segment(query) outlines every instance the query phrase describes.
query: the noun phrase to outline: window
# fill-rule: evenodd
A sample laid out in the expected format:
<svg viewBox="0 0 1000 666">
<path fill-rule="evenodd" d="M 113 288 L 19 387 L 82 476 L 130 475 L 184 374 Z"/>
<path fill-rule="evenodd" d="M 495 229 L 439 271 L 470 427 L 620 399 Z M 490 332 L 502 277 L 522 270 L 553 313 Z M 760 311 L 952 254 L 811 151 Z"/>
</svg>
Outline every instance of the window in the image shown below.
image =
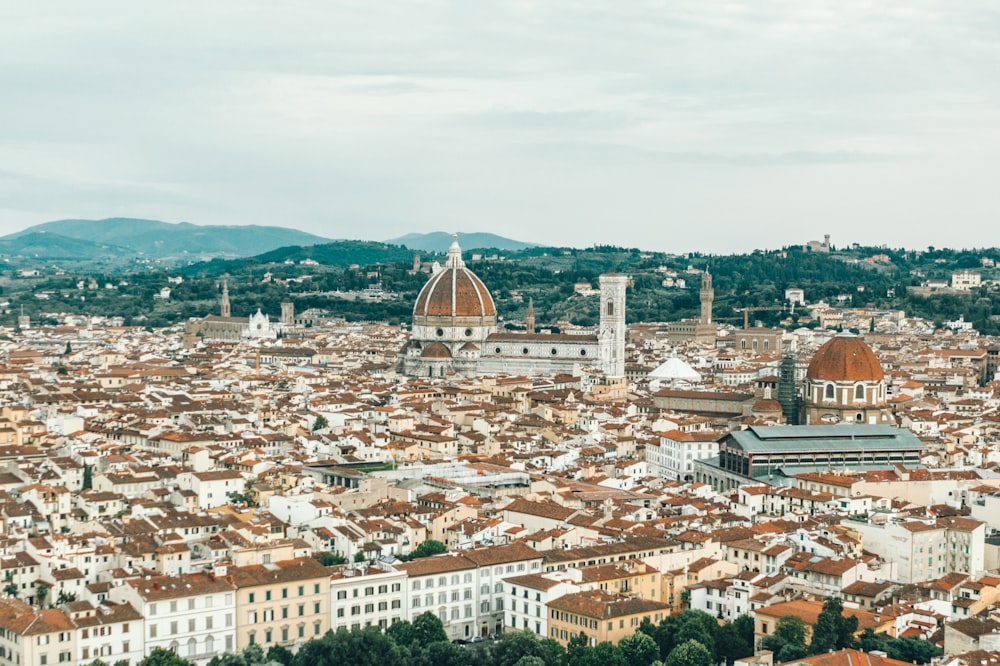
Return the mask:
<svg viewBox="0 0 1000 666">
<path fill-rule="evenodd" d="M 270 601 L 272 597 L 272 595 L 271 590 L 267 590 L 265 593 L 265 599 L 266 601 Z"/>
<path fill-rule="evenodd" d="M 288 589 L 286 588 L 282 588 L 282 598 L 287 598 L 288 594 Z"/>
<path fill-rule="evenodd" d="M 338 600 L 342 600 L 347 598 L 347 594 L 346 590 L 339 590 L 337 593 L 337 598 Z"/>
<path fill-rule="evenodd" d="M 320 602 L 315 602 L 314 605 L 314 614 L 319 614 L 320 612 Z"/>
<path fill-rule="evenodd" d="M 305 586 L 302 585 L 298 586 L 298 596 L 304 596 L 304 587 Z"/>
<path fill-rule="evenodd" d="M 865 398 L 864 386 L 862 384 L 858 384 L 855 388 L 855 397 L 854 395 L 856 401 L 863 401 Z"/>
<path fill-rule="evenodd" d="M 319 592 L 320 594 L 320 585 L 321 584 L 318 583 L 314 584 L 314 593 L 318 594 Z"/>
<path fill-rule="evenodd" d="M 251 591 L 248 595 L 248 603 L 255 603 L 255 593 Z"/>
<path fill-rule="evenodd" d="M 835 389 L 833 383 L 829 383 L 825 385 L 824 400 L 835 400 Z"/>
</svg>

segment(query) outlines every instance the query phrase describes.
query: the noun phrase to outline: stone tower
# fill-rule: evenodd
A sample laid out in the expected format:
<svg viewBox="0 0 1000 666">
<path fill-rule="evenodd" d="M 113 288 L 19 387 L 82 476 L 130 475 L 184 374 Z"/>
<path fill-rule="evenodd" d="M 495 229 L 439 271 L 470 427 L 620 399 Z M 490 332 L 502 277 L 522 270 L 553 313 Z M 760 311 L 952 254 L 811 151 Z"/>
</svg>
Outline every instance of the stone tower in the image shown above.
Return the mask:
<svg viewBox="0 0 1000 666">
<path fill-rule="evenodd" d="M 226 318 L 231 317 L 231 312 L 228 288 L 228 284 L 224 280 L 223 285 L 220 308 L 220 316 Z"/>
<path fill-rule="evenodd" d="M 281 323 L 286 326 L 294 326 L 294 302 L 281 302 Z"/>
<path fill-rule="evenodd" d="M 526 332 L 529 334 L 533 334 L 535 331 L 535 319 L 533 307 L 533 299 L 529 297 L 529 302 L 527 310 L 525 325 L 526 323 Z"/>
<path fill-rule="evenodd" d="M 700 324 L 710 324 L 712 321 L 712 311 L 714 296 L 714 290 L 712 286 L 712 276 L 706 271 L 702 276 L 700 295 L 701 312 L 699 322 Z"/>
<path fill-rule="evenodd" d="M 600 295 L 599 346 L 602 369 L 607 377 L 620 378 L 625 376 L 625 345 L 626 325 L 625 312 L 627 284 L 629 280 L 627 276 L 616 274 L 606 274 L 599 277 Z"/>
</svg>

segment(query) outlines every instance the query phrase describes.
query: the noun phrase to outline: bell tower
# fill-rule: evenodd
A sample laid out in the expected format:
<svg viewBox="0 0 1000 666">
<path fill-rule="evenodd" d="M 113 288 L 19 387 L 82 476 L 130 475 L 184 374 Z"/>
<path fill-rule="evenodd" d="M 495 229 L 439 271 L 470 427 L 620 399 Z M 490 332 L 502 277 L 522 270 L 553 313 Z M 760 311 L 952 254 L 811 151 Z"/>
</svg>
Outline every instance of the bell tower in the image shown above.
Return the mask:
<svg viewBox="0 0 1000 666">
<path fill-rule="evenodd" d="M 712 321 L 712 312 L 714 296 L 714 290 L 712 286 L 712 275 L 706 270 L 702 275 L 700 294 L 700 298 L 701 310 L 699 324 L 710 324 Z"/>
<path fill-rule="evenodd" d="M 625 341 L 626 327 L 625 310 L 627 285 L 629 280 L 627 276 L 618 274 L 606 274 L 599 277 L 600 297 L 599 343 L 601 366 L 606 377 L 620 378 L 625 376 Z"/>
<path fill-rule="evenodd" d="M 223 285 L 220 307 L 220 316 L 226 318 L 231 317 L 231 312 L 228 288 L 228 284 L 224 280 Z"/>
</svg>

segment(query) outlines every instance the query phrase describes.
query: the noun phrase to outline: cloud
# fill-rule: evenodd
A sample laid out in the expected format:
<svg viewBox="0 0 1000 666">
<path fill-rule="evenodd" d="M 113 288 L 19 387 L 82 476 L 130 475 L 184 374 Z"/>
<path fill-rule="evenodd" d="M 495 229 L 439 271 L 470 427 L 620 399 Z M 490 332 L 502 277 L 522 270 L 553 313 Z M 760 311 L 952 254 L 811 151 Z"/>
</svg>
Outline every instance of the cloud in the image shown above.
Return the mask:
<svg viewBox="0 0 1000 666">
<path fill-rule="evenodd" d="M 985 174 L 996 173 L 1000 148 L 999 12 L 994 3 L 919 0 L 901 5 L 824 1 L 697 2 L 468 2 L 433 0 L 412 3 L 300 0 L 279 6 L 263 0 L 171 3 L 151 11 L 120 0 L 100 0 L 85 6 L 65 0 L 54 5 L 13 4 L 0 25 L 0 161 L 5 210 L 0 211 L 0 232 L 58 217 L 126 214 L 209 223 L 285 224 L 328 236 L 388 237 L 412 231 L 475 226 L 534 241 L 580 244 L 607 242 L 676 249 L 744 249 L 747 243 L 771 247 L 819 236 L 822 225 L 856 235 L 843 243 L 880 236 L 940 246 L 952 242 L 943 221 L 958 213 L 965 227 L 985 235 L 1000 211 Z"/>
</svg>

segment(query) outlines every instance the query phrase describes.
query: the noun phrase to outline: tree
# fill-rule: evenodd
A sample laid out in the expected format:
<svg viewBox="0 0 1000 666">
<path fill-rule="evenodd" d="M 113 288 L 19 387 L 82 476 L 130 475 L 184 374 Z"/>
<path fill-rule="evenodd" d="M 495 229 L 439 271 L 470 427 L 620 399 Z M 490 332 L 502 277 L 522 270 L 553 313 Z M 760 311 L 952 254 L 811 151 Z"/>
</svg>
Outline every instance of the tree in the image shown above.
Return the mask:
<svg viewBox="0 0 1000 666">
<path fill-rule="evenodd" d="M 711 654 L 707 648 L 696 640 L 689 640 L 674 648 L 667 657 L 664 662 L 664 666 L 712 666 L 713 663 Z"/>
<path fill-rule="evenodd" d="M 866 627 L 858 640 L 857 648 L 865 652 L 870 652 L 876 650 L 885 650 L 886 637 L 875 633 L 871 627 Z"/>
<path fill-rule="evenodd" d="M 605 641 L 595 646 L 591 651 L 592 655 L 591 666 L 628 666 L 625 657 L 621 649 L 617 646 L 609 642 Z"/>
<path fill-rule="evenodd" d="M 359 551 L 354 554 L 353 561 L 356 563 L 360 563 L 365 561 L 365 555 L 363 551 Z"/>
<path fill-rule="evenodd" d="M 761 641 L 761 648 L 773 651 L 776 663 L 800 659 L 808 654 L 806 638 L 807 624 L 797 617 L 787 616 L 779 619 L 773 634 L 764 637 Z"/>
<path fill-rule="evenodd" d="M 330 552 L 323 552 L 316 555 L 317 562 L 324 566 L 329 566 L 345 564 L 347 563 L 346 558 L 339 554 Z"/>
<path fill-rule="evenodd" d="M 493 666 L 515 666 L 523 657 L 536 657 L 542 660 L 546 666 L 557 666 L 560 660 L 558 655 L 553 653 L 550 648 L 536 637 L 530 630 L 508 632 L 494 647 L 491 661 Z"/>
<path fill-rule="evenodd" d="M 12 582 L 8 582 L 3 588 L 3 592 L 4 594 L 13 598 L 18 598 L 19 593 L 19 589 L 17 585 Z"/>
<path fill-rule="evenodd" d="M 424 645 L 440 641 L 449 641 L 443 623 L 439 617 L 430 611 L 421 614 L 415 618 L 412 624 L 414 632 L 414 640 Z"/>
<path fill-rule="evenodd" d="M 834 597 L 829 597 L 824 603 L 823 608 L 814 626 L 810 646 L 810 654 L 823 654 L 833 650 L 837 650 L 854 646 L 854 634 L 859 626 L 857 617 L 844 617 L 841 599 Z"/>
<path fill-rule="evenodd" d="M 77 600 L 77 596 L 75 593 L 63 591 L 60 592 L 57 598 L 56 604 L 61 605 L 65 603 L 75 602 Z"/>
<path fill-rule="evenodd" d="M 650 666 L 659 656 L 659 649 L 655 641 L 649 636 L 642 632 L 636 632 L 634 635 L 624 637 L 620 640 L 618 645 L 623 655 L 628 666 Z"/>
<path fill-rule="evenodd" d="M 933 642 L 908 637 L 889 640 L 885 646 L 885 651 L 890 658 L 917 664 L 927 664 L 935 657 L 940 656 L 942 653 Z"/>
<path fill-rule="evenodd" d="M 719 626 L 717 620 L 705 612 L 697 610 L 687 610 L 677 616 L 678 622 L 676 632 L 673 638 L 675 646 L 691 640 L 699 641 L 712 654 L 715 650 L 715 636 Z"/>
<path fill-rule="evenodd" d="M 386 635 L 393 639 L 396 644 L 402 647 L 410 647 L 412 643 L 416 640 L 416 631 L 413 626 L 413 624 L 406 620 L 397 620 L 390 625 L 386 630 Z"/>
<path fill-rule="evenodd" d="M 85 464 L 83 471 L 82 490 L 88 490 L 92 488 L 93 478 L 93 468 L 89 465 Z"/>
<path fill-rule="evenodd" d="M 44 608 L 45 602 L 49 593 L 50 589 L 48 586 L 43 583 L 38 583 L 36 586 L 36 593 L 37 605 L 42 608 Z"/>
<path fill-rule="evenodd" d="M 158 647 L 152 650 L 149 655 L 137 664 L 137 666 L 191 666 L 190 662 L 180 657 L 170 650 Z"/>
<path fill-rule="evenodd" d="M 724 661 L 728 664 L 732 664 L 736 660 L 753 654 L 752 635 L 750 641 L 746 640 L 735 623 L 729 623 L 720 627 L 716 635 L 715 648 L 715 661 Z"/>
<path fill-rule="evenodd" d="M 419 544 L 408 556 L 399 559 L 410 560 L 441 554 L 447 552 L 447 546 L 438 540 L 428 539 Z"/>
<path fill-rule="evenodd" d="M 321 414 L 316 417 L 312 427 L 312 431 L 315 432 L 327 428 L 329 424 L 327 418 Z"/>
</svg>

